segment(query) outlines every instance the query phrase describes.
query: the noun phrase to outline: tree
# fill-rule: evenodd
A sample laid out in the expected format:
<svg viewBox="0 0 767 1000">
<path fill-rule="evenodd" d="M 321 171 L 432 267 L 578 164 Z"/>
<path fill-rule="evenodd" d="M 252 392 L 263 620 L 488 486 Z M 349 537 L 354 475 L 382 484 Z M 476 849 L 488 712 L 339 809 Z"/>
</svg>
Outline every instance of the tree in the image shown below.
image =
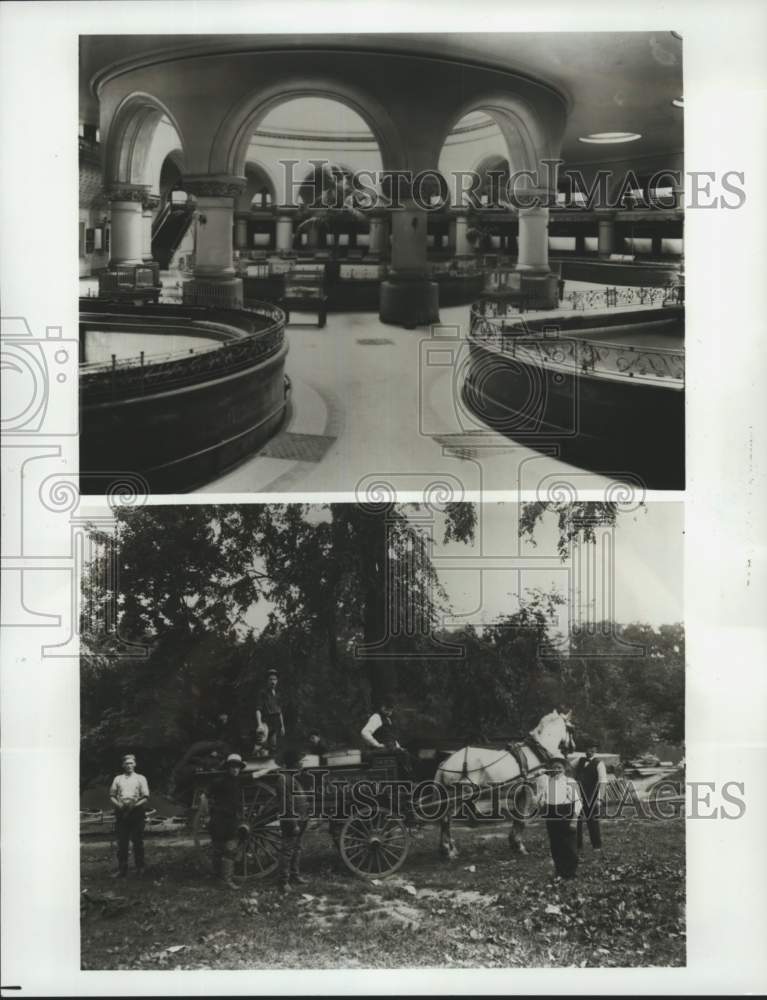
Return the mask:
<svg viewBox="0 0 767 1000">
<path fill-rule="evenodd" d="M 620 508 L 616 502 L 573 501 L 555 502 L 543 502 L 538 501 L 521 504 L 518 530 L 520 537 L 527 537 L 532 544 L 536 544 L 534 536 L 536 528 L 547 512 L 555 514 L 558 522 L 558 550 L 560 557 L 564 560 L 574 542 L 594 543 L 596 539 L 596 528 L 601 527 L 611 527 L 616 524 Z"/>
<path fill-rule="evenodd" d="M 83 722 L 88 746 L 99 747 L 110 731 L 113 739 L 180 744 L 193 737 L 199 722 L 199 705 L 231 704 L 236 694 L 253 697 L 270 656 L 276 656 L 287 681 L 319 693 L 316 680 L 303 681 L 296 666 L 317 665 L 327 687 L 348 694 L 352 675 L 361 699 L 360 666 L 366 664 L 374 704 L 398 685 L 395 661 L 375 657 L 376 646 L 392 641 L 391 652 L 403 656 L 414 640 L 390 626 L 411 617 L 432 628 L 445 601 L 421 527 L 407 518 L 407 509 L 393 505 L 328 505 L 318 508 L 294 504 L 274 505 L 152 507 L 116 513 L 115 533 L 93 532 L 94 539 L 105 547 L 115 546 L 119 554 L 119 575 L 115 592 L 110 591 L 95 560 L 84 580 L 91 617 L 104 621 L 107 604 L 117 604 L 118 634 L 83 633 Z M 444 509 L 445 537 L 467 539 L 474 528 L 472 505 L 453 504 Z M 268 627 L 257 641 L 246 621 L 247 612 L 261 600 L 270 606 Z M 147 659 L 115 664 L 114 655 L 125 642 L 146 646 Z M 106 702 L 114 708 L 108 728 L 102 725 Z"/>
<path fill-rule="evenodd" d="M 563 692 L 604 691 L 583 704 L 583 718 L 594 719 L 611 740 L 625 727 L 624 703 L 639 705 L 634 715 L 646 728 L 652 718 L 663 735 L 681 732 L 679 674 L 664 667 L 677 634 L 670 633 L 665 647 L 655 635 L 650 673 L 641 676 L 616 660 L 599 686 L 591 680 L 602 667 L 589 663 L 595 649 L 582 640 L 567 657 L 555 648 L 553 624 L 558 594 L 528 593 L 516 611 L 492 627 L 446 632 L 438 626 L 450 603 L 433 566 L 427 523 L 447 541 L 471 541 L 477 513 L 473 504 L 449 504 L 429 522 L 423 505 L 366 504 L 145 507 L 133 512 L 117 511 L 114 533 L 93 532 L 104 548 L 117 547 L 119 576 L 113 585 L 103 571 L 106 555 L 99 555 L 86 572 L 82 672 L 83 761 L 86 772 L 97 773 L 116 746 L 146 747 L 156 758 L 158 771 L 198 736 L 207 719 L 224 709 L 235 715 L 244 737 L 249 734 L 255 700 L 268 666 L 279 668 L 291 729 L 319 724 L 341 742 L 355 739 L 369 706 L 394 693 L 413 733 L 524 732 Z M 609 505 L 593 511 L 560 510 L 560 550 L 580 531 L 588 538 L 596 516 L 608 521 L 615 515 Z M 532 533 L 545 510 L 522 510 L 521 530 Z M 266 623 L 258 635 L 252 630 L 252 607 L 265 604 Z M 119 658 L 125 642 L 148 651 L 144 659 Z M 105 624 L 112 603 L 117 613 L 118 631 L 84 627 Z M 465 647 L 459 660 L 443 656 L 447 645 Z M 668 684 L 676 691 L 673 711 L 663 704 Z M 631 740 L 644 739 L 641 726 Z"/>
<path fill-rule="evenodd" d="M 573 634 L 567 668 L 567 683 L 575 708 L 575 717 L 588 731 L 588 735 L 604 748 L 628 757 L 645 750 L 653 743 L 663 740 L 678 745 L 684 741 L 684 705 L 685 649 L 684 630 L 682 624 L 662 625 L 658 630 L 649 625 L 636 623 L 624 626 L 602 621 L 597 628 Z"/>
<path fill-rule="evenodd" d="M 351 174 L 339 167 L 322 166 L 315 174 L 313 189 L 319 188 L 319 192 L 304 209 L 303 217 L 296 227 L 296 234 L 307 232 L 312 242 L 316 243 L 318 234 L 323 232 L 337 234 L 357 225 L 367 223 L 366 217 L 359 207 L 359 196 L 353 185 Z"/>
</svg>

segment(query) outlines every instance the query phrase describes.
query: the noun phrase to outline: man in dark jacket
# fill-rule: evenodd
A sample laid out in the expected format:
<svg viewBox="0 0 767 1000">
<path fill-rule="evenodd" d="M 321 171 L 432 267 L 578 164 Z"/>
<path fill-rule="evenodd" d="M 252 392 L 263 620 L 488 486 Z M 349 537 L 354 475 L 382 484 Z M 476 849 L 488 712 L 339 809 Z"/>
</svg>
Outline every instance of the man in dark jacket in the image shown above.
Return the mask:
<svg viewBox="0 0 767 1000">
<path fill-rule="evenodd" d="M 240 887 L 233 880 L 235 861 L 239 844 L 239 829 L 242 819 L 242 792 L 239 777 L 245 765 L 239 754 L 230 754 L 225 761 L 225 771 L 210 787 L 210 810 L 209 829 L 212 845 L 214 875 L 220 879 L 226 887 L 236 890 Z"/>
<path fill-rule="evenodd" d="M 578 820 L 577 831 L 577 845 L 580 850 L 583 845 L 583 825 L 585 819 L 592 848 L 596 851 L 601 851 L 602 845 L 600 818 L 607 781 L 607 775 L 604 763 L 596 758 L 596 744 L 592 741 L 587 745 L 584 756 L 579 760 L 575 770 L 575 777 L 580 789 L 583 806 L 583 811 Z"/>
<path fill-rule="evenodd" d="M 270 669 L 267 673 L 267 683 L 260 695 L 258 704 L 256 708 L 256 737 L 263 736 L 267 747 L 273 756 L 276 752 L 279 740 L 285 736 L 285 729 L 281 694 L 278 690 L 278 676 L 276 670 Z"/>
</svg>

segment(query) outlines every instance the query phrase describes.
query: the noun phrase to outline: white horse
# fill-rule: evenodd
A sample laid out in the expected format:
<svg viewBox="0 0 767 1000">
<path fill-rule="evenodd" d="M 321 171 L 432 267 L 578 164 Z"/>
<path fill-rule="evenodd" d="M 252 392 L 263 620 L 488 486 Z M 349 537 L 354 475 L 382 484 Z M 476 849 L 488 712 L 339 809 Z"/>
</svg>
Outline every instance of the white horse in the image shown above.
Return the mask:
<svg viewBox="0 0 767 1000">
<path fill-rule="evenodd" d="M 546 757 L 535 750 L 533 741 L 525 739 L 517 747 L 517 753 L 523 755 L 530 782 L 519 780 L 523 775 L 516 755 L 508 750 L 468 747 L 455 752 L 442 763 L 436 772 L 435 781 L 446 788 L 449 796 L 455 794 L 457 803 L 475 796 L 482 797 L 510 786 L 513 799 L 511 809 L 507 810 L 513 821 L 508 840 L 513 851 L 523 854 L 527 853 L 522 838 L 526 824 L 525 819 L 532 811 L 535 795 L 532 782 L 547 769 Z M 561 757 L 574 749 L 572 732 L 568 724 L 569 717 L 555 711 L 544 717 L 533 732 L 536 740 L 551 757 Z M 452 859 L 458 854 L 451 832 L 451 811 L 441 820 L 440 850 L 445 857 Z"/>
</svg>

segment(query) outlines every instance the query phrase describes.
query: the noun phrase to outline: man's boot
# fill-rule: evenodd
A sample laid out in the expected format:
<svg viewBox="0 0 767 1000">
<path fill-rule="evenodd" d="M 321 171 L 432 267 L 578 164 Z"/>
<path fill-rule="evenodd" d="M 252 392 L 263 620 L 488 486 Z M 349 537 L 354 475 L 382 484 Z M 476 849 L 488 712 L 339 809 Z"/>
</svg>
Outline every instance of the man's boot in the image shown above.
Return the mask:
<svg viewBox="0 0 767 1000">
<path fill-rule="evenodd" d="M 292 867 L 292 859 L 293 851 L 292 846 L 293 842 L 292 838 L 283 838 L 283 842 L 279 862 L 278 878 L 279 880 L 279 890 L 284 895 L 289 893 Z"/>
<path fill-rule="evenodd" d="M 229 858 L 223 858 L 221 865 L 221 877 L 224 885 L 231 890 L 239 890 L 240 886 L 233 880 L 234 868 L 234 861 Z"/>
<path fill-rule="evenodd" d="M 290 864 L 290 880 L 293 884 L 302 885 L 307 884 L 307 879 L 300 875 L 300 869 L 301 849 L 299 846 L 293 853 Z"/>
</svg>

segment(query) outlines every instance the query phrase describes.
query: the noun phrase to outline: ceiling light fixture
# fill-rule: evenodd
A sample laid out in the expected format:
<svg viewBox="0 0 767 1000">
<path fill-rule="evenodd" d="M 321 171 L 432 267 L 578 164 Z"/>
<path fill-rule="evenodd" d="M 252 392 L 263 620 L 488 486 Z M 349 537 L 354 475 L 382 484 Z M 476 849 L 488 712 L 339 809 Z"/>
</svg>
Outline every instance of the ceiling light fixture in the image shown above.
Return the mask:
<svg viewBox="0 0 767 1000">
<path fill-rule="evenodd" d="M 684 96 L 676 98 L 671 101 L 672 105 L 678 108 L 684 108 Z"/>
<path fill-rule="evenodd" d="M 641 134 L 628 132 L 604 132 L 602 133 L 593 133 L 583 137 L 579 137 L 580 142 L 592 144 L 614 144 L 631 142 L 641 139 Z"/>
</svg>

